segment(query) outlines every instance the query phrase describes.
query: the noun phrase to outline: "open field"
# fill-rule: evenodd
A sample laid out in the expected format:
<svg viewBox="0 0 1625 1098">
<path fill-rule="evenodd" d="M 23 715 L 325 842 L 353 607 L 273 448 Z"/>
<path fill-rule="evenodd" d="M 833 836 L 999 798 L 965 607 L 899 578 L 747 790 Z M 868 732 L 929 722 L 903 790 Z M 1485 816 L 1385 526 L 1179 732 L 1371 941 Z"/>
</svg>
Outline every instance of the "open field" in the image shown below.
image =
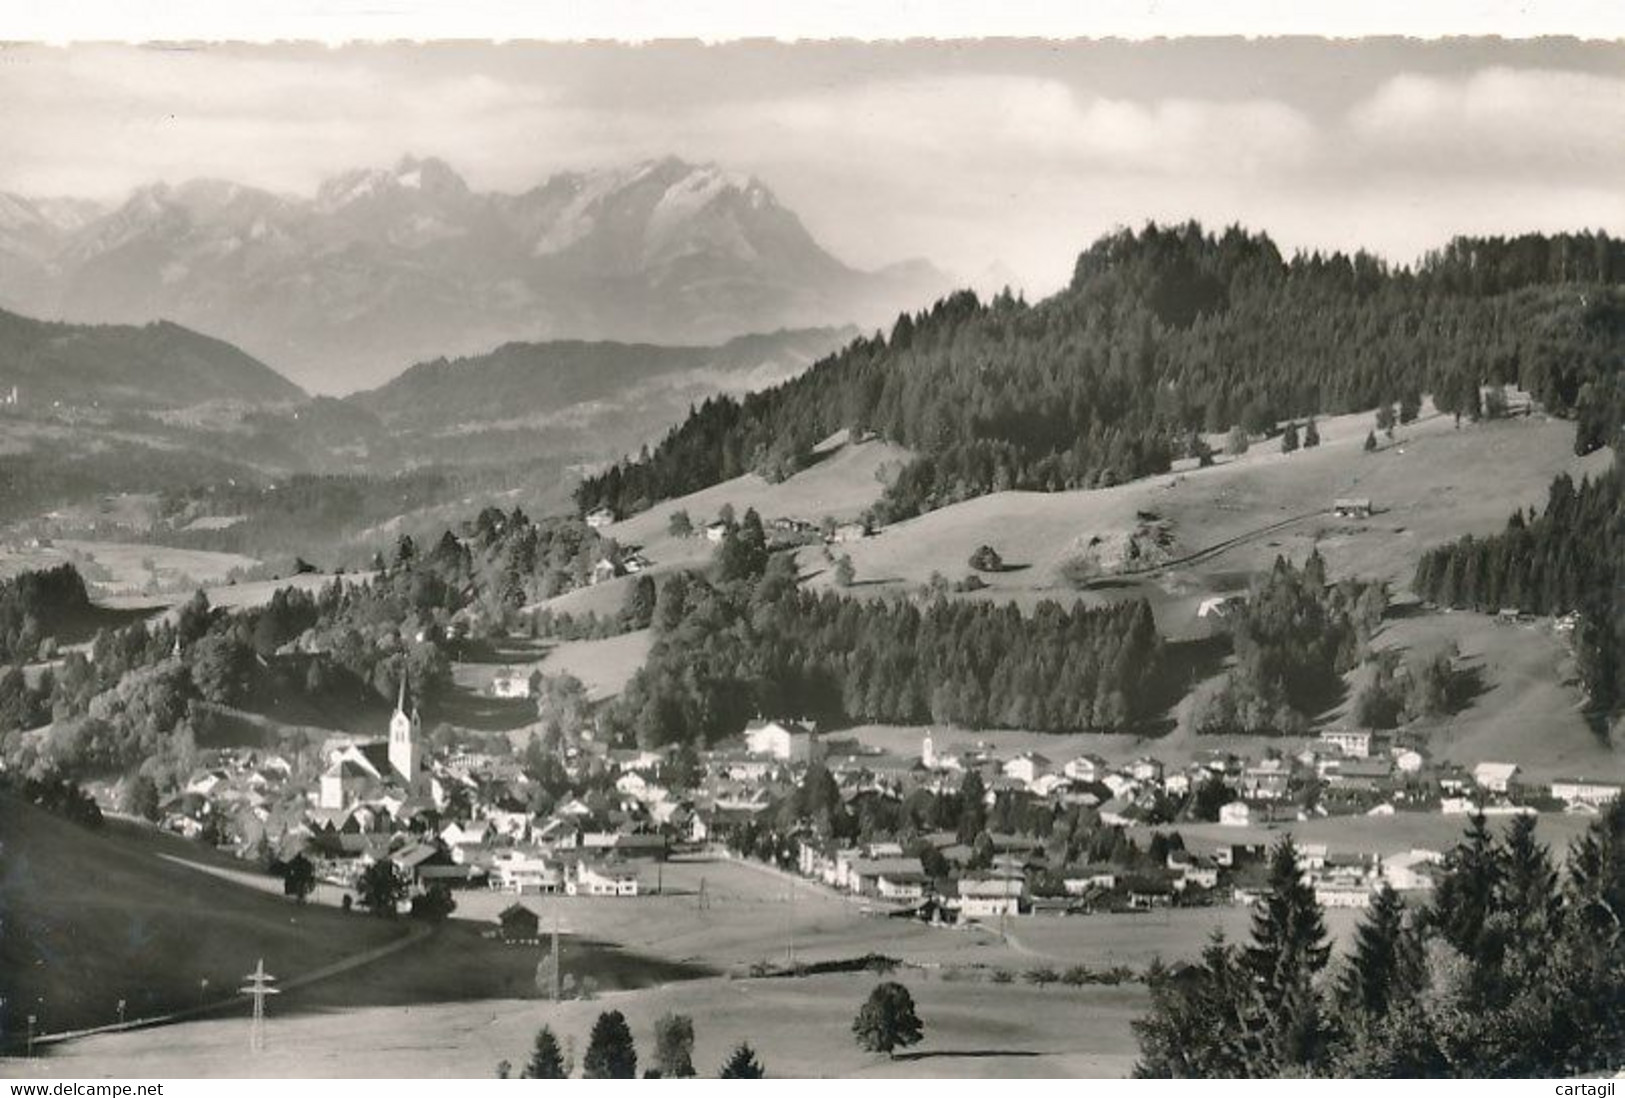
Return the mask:
<svg viewBox="0 0 1625 1098">
<path fill-rule="evenodd" d="M 840 520 L 854 519 L 879 498 L 884 487 L 877 476 L 886 464 L 907 461 L 910 452 L 879 440 L 847 445 L 839 434 L 818 447 L 820 461 L 779 484 L 770 484 L 755 474 L 748 474 L 682 497 L 660 502 L 649 510 L 608 526 L 601 532 L 625 546 L 639 546 L 652 562 L 651 574 L 704 565 L 717 549 L 699 533 L 701 527 L 715 519 L 723 504 L 732 504 L 738 516 L 754 506 L 765 523 L 776 517 L 793 517 L 817 524 L 827 515 Z M 539 604 L 559 613 L 612 615 L 620 610 L 635 576 L 625 576 L 573 591 Z M 686 538 L 673 538 L 667 531 L 669 517 L 678 510 L 688 511 L 696 533 Z"/>
<path fill-rule="evenodd" d="M 349 572 L 341 575 L 330 573 L 307 573 L 267 580 L 254 580 L 237 583 L 214 582 L 196 585 L 204 590 L 213 606 L 234 609 L 246 609 L 266 605 L 276 591 L 285 587 L 315 593 L 338 577 L 350 584 L 359 584 L 372 579 L 372 572 Z M 173 609 L 185 603 L 197 588 L 190 588 L 161 595 L 126 594 L 98 598 L 99 603 L 115 609 L 143 610 L 155 613 Z"/>
<path fill-rule="evenodd" d="M 217 1018 L 144 1032 L 103 1035 L 52 1048 L 49 1057 L 27 1064 L 27 1076 L 213 1077 L 238 1075 L 322 1077 L 489 1077 L 501 1059 L 522 1066 L 538 1028 L 545 1024 L 572 1042 L 578 1067 L 593 1021 L 601 1010 L 617 1009 L 626 1014 L 644 1066 L 652 1059 L 654 1020 L 667 1011 L 687 1013 L 696 1020 L 695 1064 L 702 1075 L 712 1075 L 738 1041 L 750 1041 L 771 1077 L 1119 1077 L 1129 1074 L 1137 1051 L 1129 1023 L 1146 1009 L 1143 986 L 1038 989 L 1024 985 L 945 981 L 935 974 L 906 970 L 894 975 L 912 989 L 925 1030 L 924 1042 L 893 1060 L 858 1050 L 850 1035 L 851 1018 L 878 977 L 865 973 L 787 979 L 703 980 L 558 1004 L 505 1000 L 398 1008 L 362 1008 L 339 1015 L 272 1015 L 266 1052 L 251 1057 L 246 1050 L 247 1018 Z M 0 1074 L 22 1074 L 19 1061 L 0 1062 Z"/>
<path fill-rule="evenodd" d="M 244 555 L 155 545 L 150 543 L 60 539 L 45 547 L 0 551 L 0 576 L 55 567 L 67 562 L 77 564 L 90 587 L 104 596 L 133 597 L 182 590 L 188 595 L 193 589 L 222 583 L 233 569 L 255 567 L 260 561 Z"/>
<path fill-rule="evenodd" d="M 4 854 L 0 891 L 3 926 L 0 936 L 0 970 L 5 972 L 5 1033 L 21 1033 L 24 1013 L 38 1013 L 40 1030 L 51 1032 L 114 1022 L 118 1000 L 125 999 L 130 1019 L 190 1007 L 234 987 L 262 955 L 271 971 L 288 978 L 396 940 L 407 928 L 319 907 L 297 907 L 276 896 L 250 890 L 160 857 L 160 847 L 120 828 L 93 833 L 5 794 L 0 796 L 0 825 Z M 201 995 L 203 979 L 213 991 Z"/>
<path fill-rule="evenodd" d="M 1458 714 L 1409 726 L 1427 737 L 1430 750 L 1438 757 L 1468 765 L 1483 761 L 1516 762 L 1527 780 L 1546 783 L 1557 777 L 1625 781 L 1625 755 L 1594 734 L 1580 713 L 1583 698 L 1565 641 L 1553 631 L 1549 618 L 1521 624 L 1498 624 L 1486 614 L 1456 612 L 1408 615 L 1387 621 L 1375 642 L 1376 649 L 1398 649 L 1409 655 L 1425 656 L 1453 644 L 1460 650 L 1459 668 L 1477 676 L 1483 687 Z M 1352 698 L 1333 715 L 1342 717 Z"/>
<path fill-rule="evenodd" d="M 632 674 L 645 662 L 652 640 L 650 631 L 646 629 L 599 640 L 564 642 L 552 648 L 540 665 L 544 674 L 572 674 L 586 685 L 590 699 L 597 700 L 618 694 Z"/>
<path fill-rule="evenodd" d="M 1040 597 L 1100 601 L 1143 596 L 1151 601 L 1166 634 L 1191 635 L 1200 599 L 1245 587 L 1247 574 L 1266 567 L 1280 553 L 1299 559 L 1318 546 L 1333 574 L 1376 577 L 1407 585 L 1421 550 L 1468 533 L 1495 533 L 1515 507 L 1542 504 L 1554 475 L 1601 472 L 1613 458 L 1606 450 L 1579 459 L 1572 454 L 1573 425 L 1539 416 L 1455 427 L 1447 416 L 1429 416 L 1398 430 L 1397 439 L 1369 455 L 1360 449 L 1372 417 L 1356 415 L 1321 421 L 1322 446 L 1283 455 L 1273 440 L 1260 441 L 1240 459 L 1223 456 L 1208 470 L 1180 466 L 1175 472 L 1111 488 L 1057 493 L 1001 492 L 965 501 L 901 523 L 838 550 L 852 556 L 858 581 L 853 593 L 882 594 L 923 583 L 936 571 L 953 580 L 969 573 L 968 558 L 977 545 L 992 544 L 1006 559 L 1008 570 L 981 576 L 990 586 L 979 598 L 1013 598 L 1026 604 Z M 1139 512 L 1158 515 L 1174 534 L 1167 567 L 1084 592 L 1071 587 L 1060 570 L 1096 537 L 1120 537 L 1136 528 Z M 1339 496 L 1369 496 L 1378 512 L 1370 520 L 1336 519 L 1328 511 Z M 814 584 L 833 583 L 822 548 L 802 549 L 803 572 L 819 571 Z M 1181 565 L 1178 560 L 1215 547 L 1226 547 Z"/>
</svg>

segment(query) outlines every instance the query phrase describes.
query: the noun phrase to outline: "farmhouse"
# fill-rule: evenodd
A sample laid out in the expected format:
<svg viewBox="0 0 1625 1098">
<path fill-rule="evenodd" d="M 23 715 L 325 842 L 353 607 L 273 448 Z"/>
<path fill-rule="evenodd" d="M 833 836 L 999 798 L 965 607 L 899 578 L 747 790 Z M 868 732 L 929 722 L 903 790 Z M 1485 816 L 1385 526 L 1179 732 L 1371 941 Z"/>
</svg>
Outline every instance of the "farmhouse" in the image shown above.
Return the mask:
<svg viewBox="0 0 1625 1098">
<path fill-rule="evenodd" d="M 725 539 L 729 529 L 729 525 L 719 520 L 707 524 L 702 530 L 707 543 L 719 544 Z"/>
<path fill-rule="evenodd" d="M 1223 826 L 1246 827 L 1252 822 L 1252 813 L 1249 805 L 1244 801 L 1235 801 L 1224 805 L 1220 807 L 1218 822 Z"/>
<path fill-rule="evenodd" d="M 1473 769 L 1473 781 L 1481 788 L 1489 792 L 1505 794 L 1515 779 L 1519 769 L 1516 763 L 1479 762 Z"/>
<path fill-rule="evenodd" d="M 1334 514 L 1339 517 L 1350 518 L 1369 518 L 1373 513 L 1372 501 L 1368 498 L 1362 497 L 1341 497 L 1334 500 L 1333 507 Z"/>
<path fill-rule="evenodd" d="M 493 680 L 491 686 L 492 695 L 499 698 L 529 698 L 531 694 L 531 674 L 516 672 L 505 667 Z"/>
<path fill-rule="evenodd" d="M 616 519 L 614 512 L 606 507 L 599 507 L 588 513 L 585 519 L 587 525 L 593 529 L 601 529 L 614 523 Z"/>
</svg>

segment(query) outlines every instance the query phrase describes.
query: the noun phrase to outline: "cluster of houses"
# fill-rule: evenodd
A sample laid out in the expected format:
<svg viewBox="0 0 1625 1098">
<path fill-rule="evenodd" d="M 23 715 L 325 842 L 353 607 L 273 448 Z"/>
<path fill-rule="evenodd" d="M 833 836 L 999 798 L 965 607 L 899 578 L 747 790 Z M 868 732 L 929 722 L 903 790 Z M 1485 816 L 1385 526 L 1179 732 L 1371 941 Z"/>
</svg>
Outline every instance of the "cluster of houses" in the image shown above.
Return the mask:
<svg viewBox="0 0 1625 1098">
<path fill-rule="evenodd" d="M 561 755 L 569 789 L 544 796 L 512 755 L 455 749 L 426 756 L 417 715 L 408 709 L 404 688 L 383 740 L 335 737 L 322 748 L 319 772 L 298 774 L 285 759 L 265 753 L 220 753 L 164 808 L 164 827 L 284 857 L 303 851 L 325 881 L 349 887 L 368 866 L 387 859 L 415 887 L 485 888 L 512 893 L 634 898 L 659 887 L 661 863 L 675 851 L 720 847 L 750 828 L 777 828 L 775 807 L 815 762 L 823 766 L 854 813 L 866 797 L 899 802 L 919 789 L 955 794 L 973 769 L 981 776 L 989 811 L 1003 798 L 1092 809 L 1101 827 L 1123 829 L 1145 848 L 1157 830 L 1179 830 L 1190 842 L 1168 844 L 1155 865 L 1143 857 L 1109 864 L 1049 864 L 1044 844 L 1032 836 L 991 832 L 978 848 L 952 833 L 867 837 L 863 843 L 838 844 L 804 826 L 782 837 L 780 863 L 808 879 L 882 908 L 947 921 L 991 920 L 1024 913 L 1147 909 L 1178 904 L 1252 901 L 1264 887 L 1269 826 L 1339 815 L 1510 813 L 1551 810 L 1593 814 L 1620 794 L 1619 783 L 1576 779 L 1528 785 L 1515 765 L 1487 761 L 1470 768 L 1432 761 L 1420 747 L 1360 729 L 1330 729 L 1297 750 L 1252 758 L 1209 750 L 1176 767 L 1147 754 L 1116 764 L 1090 753 L 1057 762 L 1036 751 L 1002 753 L 981 744 L 940 751 L 926 734 L 917 754 L 879 751 L 820 735 L 811 722 L 757 719 L 736 739 L 699 754 L 699 771 L 672 772 L 670 750 L 621 750 L 583 742 Z M 1402 891 L 1429 888 L 1442 853 L 1420 849 L 1390 856 L 1301 844 L 1307 879 L 1327 907 L 1362 907 L 1384 882 Z M 1195 826 L 1191 805 L 1207 803 L 1208 827 Z"/>
</svg>

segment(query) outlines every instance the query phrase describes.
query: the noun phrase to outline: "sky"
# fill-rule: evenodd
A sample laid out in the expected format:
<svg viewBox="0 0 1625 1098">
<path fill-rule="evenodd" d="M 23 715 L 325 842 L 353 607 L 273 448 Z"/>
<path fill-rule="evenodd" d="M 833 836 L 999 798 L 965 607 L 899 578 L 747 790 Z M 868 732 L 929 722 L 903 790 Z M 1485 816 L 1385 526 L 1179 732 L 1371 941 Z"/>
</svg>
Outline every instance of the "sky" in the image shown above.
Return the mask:
<svg viewBox="0 0 1625 1098">
<path fill-rule="evenodd" d="M 138 184 L 209 176 L 308 196 L 323 178 L 349 168 L 387 166 L 406 154 L 443 157 L 478 189 L 523 190 L 557 171 L 614 166 L 669 154 L 756 174 L 840 259 L 864 268 L 919 256 L 971 281 L 994 269 L 1034 294 L 1064 283 L 1077 253 L 1102 232 L 1156 218 L 1266 229 L 1286 248 L 1365 248 L 1406 263 L 1455 234 L 1598 228 L 1625 235 L 1625 42 L 1311 39 L 1049 42 L 1040 40 L 612 45 L 478 44 L 0 47 L 0 191 L 117 200 Z"/>
</svg>

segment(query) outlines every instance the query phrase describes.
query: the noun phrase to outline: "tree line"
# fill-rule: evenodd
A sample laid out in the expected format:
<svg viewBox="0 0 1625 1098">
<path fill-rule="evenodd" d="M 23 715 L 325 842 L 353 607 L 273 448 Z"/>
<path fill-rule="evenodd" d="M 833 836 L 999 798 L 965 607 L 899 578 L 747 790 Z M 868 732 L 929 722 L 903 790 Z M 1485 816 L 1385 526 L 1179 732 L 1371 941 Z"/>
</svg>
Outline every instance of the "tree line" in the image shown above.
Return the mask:
<svg viewBox="0 0 1625 1098">
<path fill-rule="evenodd" d="M 1413 408 L 1430 392 L 1441 412 L 1478 415 L 1480 384 L 1519 383 L 1555 413 L 1576 418 L 1578 453 L 1616 440 L 1625 412 L 1625 385 L 1614 361 L 1625 327 L 1620 241 L 1588 234 L 1496 240 L 1459 239 L 1412 270 L 1360 253 L 1282 257 L 1269 237 L 1232 227 L 1217 236 L 1190 224 L 1114 233 L 1081 254 L 1069 287 L 1035 306 L 1005 292 L 985 303 L 969 292 L 956 293 L 920 314 L 901 316 L 889 334 L 860 338 L 789 383 L 747 397 L 709 399 L 650 451 L 583 480 L 574 497 L 583 513 L 603 505 L 621 516 L 753 470 L 780 476 L 805 462 L 816 441 L 841 429 L 878 434 L 916 452 L 889 484 L 875 516 L 889 522 L 979 494 L 1010 488 L 1048 490 L 1102 486 L 1166 470 L 1198 431 L 1272 434 L 1280 421 L 1392 405 Z"/>
<path fill-rule="evenodd" d="M 651 745 L 675 742 L 707 743 L 735 733 L 756 713 L 772 713 L 902 723 L 951 722 L 971 727 L 1018 727 L 1052 732 L 1126 729 L 1149 716 L 1163 648 L 1149 606 L 1139 600 L 1096 609 L 1044 600 L 1027 613 L 1012 605 L 933 598 L 929 601 L 863 599 L 800 588 L 793 555 L 777 553 L 762 564 L 760 576 L 713 580 L 676 572 L 660 584 L 652 617 L 654 638 L 649 657 L 604 715 L 609 730 Z M 724 542 L 722 576 L 741 555 Z"/>
</svg>

